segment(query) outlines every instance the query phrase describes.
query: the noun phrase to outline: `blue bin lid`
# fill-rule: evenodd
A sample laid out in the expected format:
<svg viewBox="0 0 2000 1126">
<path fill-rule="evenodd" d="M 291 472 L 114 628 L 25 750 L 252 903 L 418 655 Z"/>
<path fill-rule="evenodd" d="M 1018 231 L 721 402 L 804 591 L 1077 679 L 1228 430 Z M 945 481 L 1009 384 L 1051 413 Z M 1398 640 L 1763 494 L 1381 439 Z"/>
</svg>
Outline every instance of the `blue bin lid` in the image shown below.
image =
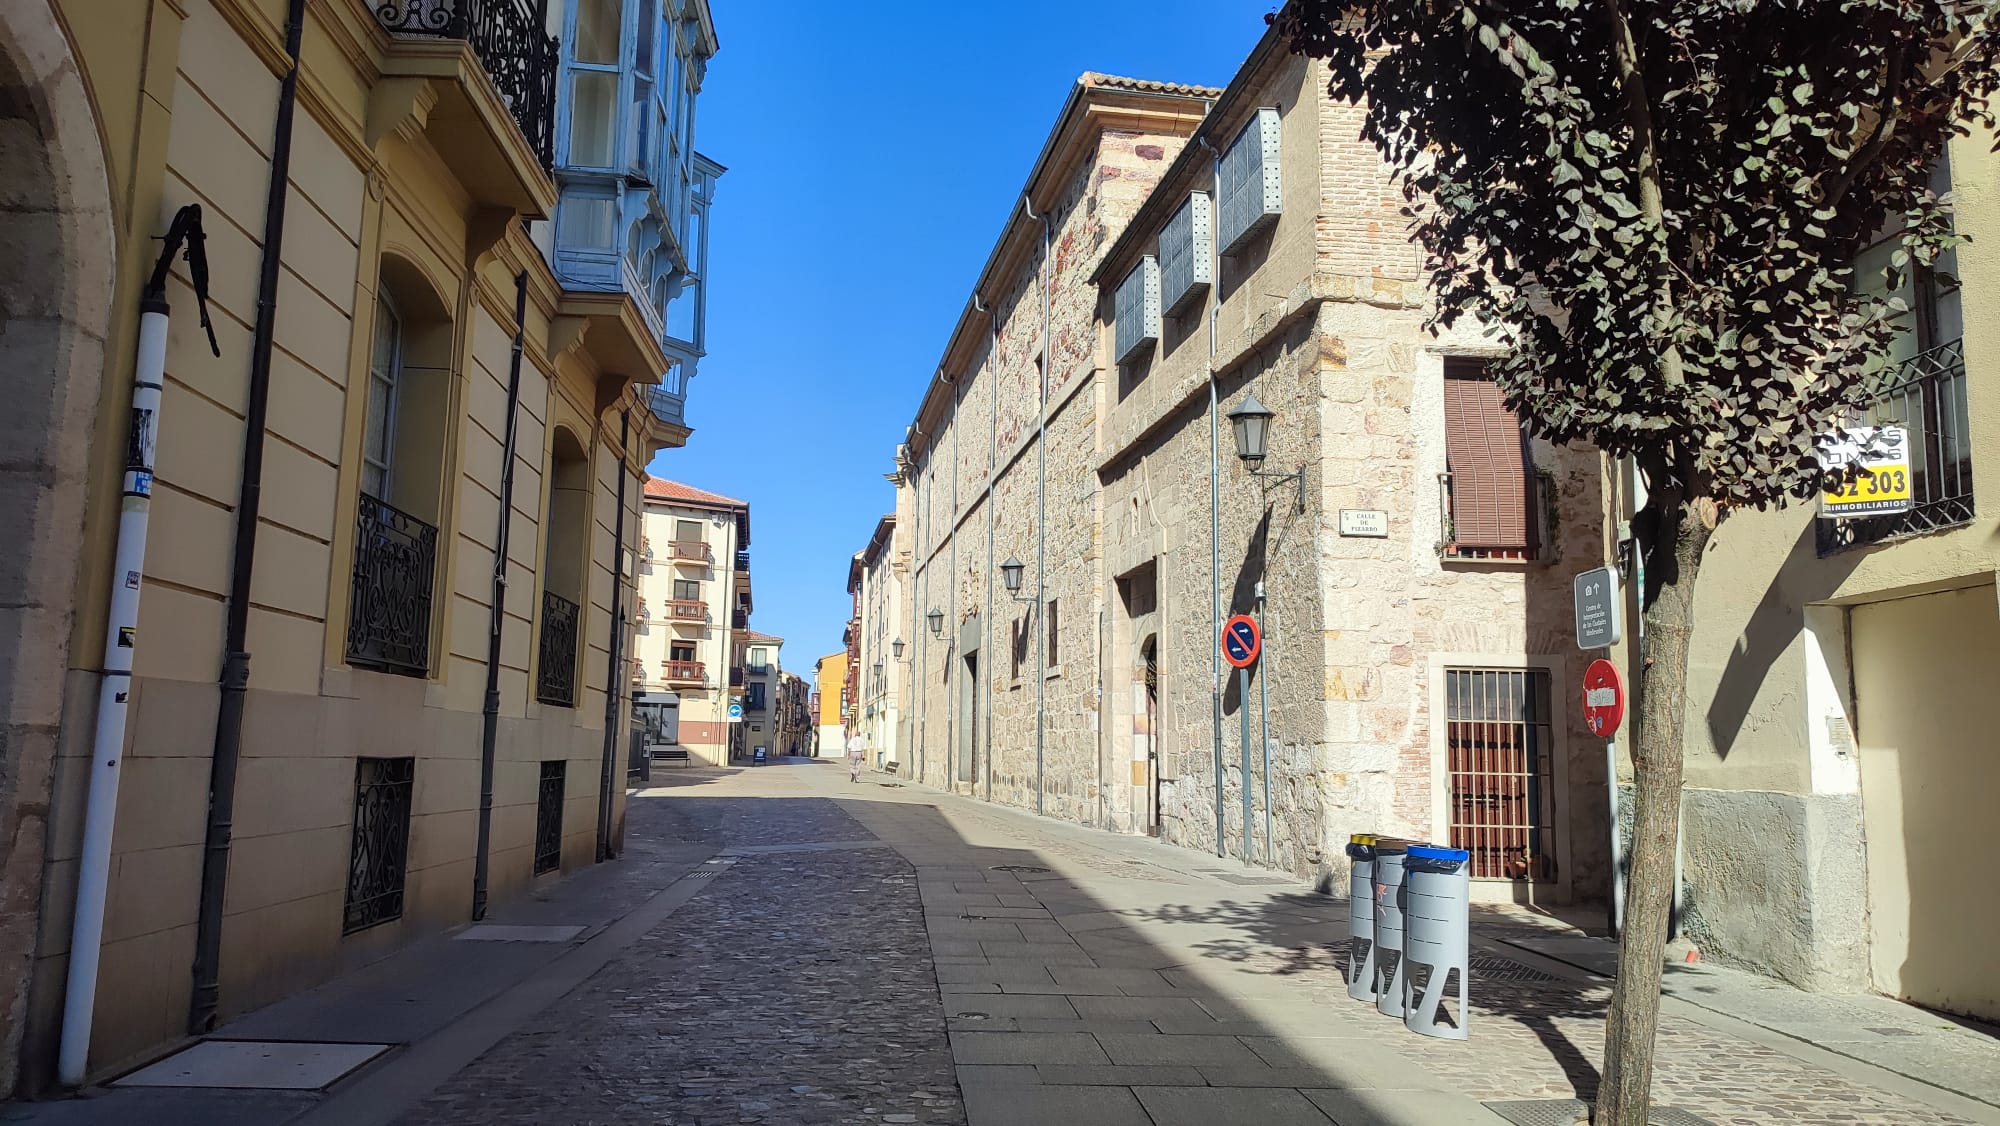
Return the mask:
<svg viewBox="0 0 2000 1126">
<path fill-rule="evenodd" d="M 1430 861 L 1450 865 L 1464 864 L 1469 861 L 1470 851 L 1431 845 L 1411 845 L 1408 849 L 1408 854 L 1411 859 Z"/>
</svg>

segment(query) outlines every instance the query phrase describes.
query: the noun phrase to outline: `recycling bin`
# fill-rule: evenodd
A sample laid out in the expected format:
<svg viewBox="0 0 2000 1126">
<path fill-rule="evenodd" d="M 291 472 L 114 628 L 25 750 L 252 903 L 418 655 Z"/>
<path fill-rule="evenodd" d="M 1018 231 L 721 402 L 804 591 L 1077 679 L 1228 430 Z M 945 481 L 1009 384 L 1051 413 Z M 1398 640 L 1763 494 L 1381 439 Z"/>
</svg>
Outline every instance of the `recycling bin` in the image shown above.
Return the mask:
<svg viewBox="0 0 2000 1126">
<path fill-rule="evenodd" d="M 1347 955 L 1347 989 L 1351 998 L 1366 1001 L 1376 1001 L 1374 934 L 1374 901 L 1372 887 L 1375 836 L 1371 834 L 1354 834 L 1345 849 L 1351 861 Z"/>
<path fill-rule="evenodd" d="M 1378 1010 L 1386 1016 L 1403 1017 L 1405 1010 L 1405 968 L 1403 964 L 1405 865 L 1409 841 L 1378 837 L 1373 847 L 1374 855 L 1371 877 L 1371 894 L 1374 916 L 1371 954 L 1376 964 L 1372 980 Z"/>
<path fill-rule="evenodd" d="M 1408 848 L 1404 864 L 1403 954 L 1397 975 L 1402 979 L 1404 1018 L 1408 1030 L 1438 1038 L 1467 1039 L 1469 982 L 1469 851 L 1430 845 L 1414 845 Z M 1451 1004 L 1446 1003 L 1448 988 L 1454 996 Z"/>
</svg>

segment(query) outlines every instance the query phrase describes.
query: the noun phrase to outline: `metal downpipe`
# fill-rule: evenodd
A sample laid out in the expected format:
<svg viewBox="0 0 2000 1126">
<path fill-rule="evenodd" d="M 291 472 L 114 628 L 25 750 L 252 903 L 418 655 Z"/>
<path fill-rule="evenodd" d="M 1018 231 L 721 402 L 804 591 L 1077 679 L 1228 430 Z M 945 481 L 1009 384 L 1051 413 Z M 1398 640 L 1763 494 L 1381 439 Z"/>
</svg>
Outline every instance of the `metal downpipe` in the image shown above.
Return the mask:
<svg viewBox="0 0 2000 1126">
<path fill-rule="evenodd" d="M 1216 852 L 1218 858 L 1226 858 L 1223 736 L 1222 732 L 1223 676 L 1221 669 L 1221 644 L 1222 610 L 1220 576 L 1219 445 L 1219 391 L 1215 362 L 1217 345 L 1216 328 L 1220 299 L 1213 297 L 1208 319 L 1208 377 L 1210 436 L 1212 636 L 1211 659 L 1212 723 Z M 1211 152 L 1211 184 L 1219 186 L 1219 153 L 1203 135 L 1200 142 Z M 1220 255 L 1216 255 L 1211 275 L 1219 280 Z"/>
<path fill-rule="evenodd" d="M 495 553 L 490 595 L 489 634 L 481 742 L 480 786 L 471 918 L 474 922 L 485 919 L 488 904 L 490 837 L 497 749 L 497 728 L 500 711 L 500 672 L 516 452 L 516 438 L 527 297 L 527 273 L 516 273 L 515 330 L 511 351 L 504 434 L 499 516 L 495 536 Z"/>
<path fill-rule="evenodd" d="M 1036 813 L 1044 814 L 1047 653 L 1048 646 L 1046 613 L 1046 431 L 1049 402 L 1049 372 L 1053 362 L 1053 345 L 1051 334 L 1050 258 L 1052 249 L 1052 230 L 1046 215 L 1036 216 L 1025 193 L 1022 200 L 1023 210 L 1030 219 L 1040 222 L 1043 229 L 1043 253 L 1039 271 L 1042 321 L 1037 431 L 1038 474 L 1037 487 L 1036 601 L 1034 607 L 1035 636 L 1030 640 L 1037 652 L 1036 701 Z"/>
<path fill-rule="evenodd" d="M 263 244 L 245 419 L 245 436 L 234 540 L 216 733 L 213 747 L 188 1026 L 189 1034 L 202 1035 L 214 1029 L 219 1005 L 220 952 L 235 795 L 251 656 L 247 649 L 247 631 L 258 524 L 278 290 L 306 0 L 289 0 L 285 33 L 288 68 L 280 84 L 263 230 Z"/>
<path fill-rule="evenodd" d="M 630 438 L 630 411 L 628 407 L 620 410 L 619 474 L 616 495 L 616 520 L 612 566 L 612 584 L 605 713 L 605 730 L 600 782 L 596 859 L 599 863 L 616 857 L 611 841 L 615 750 L 617 746 L 622 683 L 629 684 L 630 676 L 620 677 L 624 618 L 623 605 L 624 534 L 627 520 L 625 507 L 626 483 L 629 476 L 626 461 Z"/>
<path fill-rule="evenodd" d="M 983 642 L 989 661 L 993 656 L 993 647 L 989 640 L 994 624 L 994 534 L 995 474 L 997 466 L 997 405 L 998 391 L 995 371 L 998 349 L 999 325 L 995 313 L 985 308 L 975 292 L 974 309 L 989 315 L 991 337 L 986 368 L 989 386 L 990 422 L 985 506 L 987 539 L 987 556 L 985 573 L 986 609 Z M 982 743 L 986 801 L 991 802 L 993 717 L 992 704 L 992 672 L 991 668 L 982 671 L 980 685 L 984 689 L 987 721 L 984 727 Z"/>
</svg>

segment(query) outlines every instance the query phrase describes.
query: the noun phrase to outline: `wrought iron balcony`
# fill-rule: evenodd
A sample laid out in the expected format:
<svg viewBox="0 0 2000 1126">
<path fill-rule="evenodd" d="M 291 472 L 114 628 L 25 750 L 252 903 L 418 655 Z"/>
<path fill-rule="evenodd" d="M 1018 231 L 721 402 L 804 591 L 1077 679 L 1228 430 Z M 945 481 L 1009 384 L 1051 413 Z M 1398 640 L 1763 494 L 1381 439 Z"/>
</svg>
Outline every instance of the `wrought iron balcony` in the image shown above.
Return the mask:
<svg viewBox="0 0 2000 1126">
<path fill-rule="evenodd" d="M 552 592 L 544 591 L 538 661 L 537 698 L 540 702 L 560 707 L 574 707 L 576 700 L 576 666 L 579 613 L 578 605 Z"/>
<path fill-rule="evenodd" d="M 1911 357 L 1883 373 L 1876 403 L 1868 410 L 1868 425 L 1902 425 L 1909 443 L 1912 506 L 1908 511 L 1882 516 L 1816 520 L 1817 553 L 1824 556 L 1852 547 L 1937 530 L 1969 522 L 1974 516 L 1972 441 L 1967 409 L 1967 384 L 1962 341 L 1955 340 Z"/>
<path fill-rule="evenodd" d="M 737 551 L 735 555 L 735 570 L 740 573 L 747 574 L 750 570 L 750 553 L 747 549 Z"/>
<path fill-rule="evenodd" d="M 677 562 L 693 562 L 705 565 L 713 561 L 713 553 L 710 545 L 702 541 L 677 541 L 670 544 L 672 558 Z"/>
<path fill-rule="evenodd" d="M 671 621 L 680 622 L 706 623 L 709 619 L 709 608 L 705 601 L 693 599 L 675 599 L 668 602 L 668 617 Z"/>
<path fill-rule="evenodd" d="M 363 492 L 358 502 L 347 641 L 347 660 L 354 665 L 420 677 L 428 675 L 428 649 L 437 547 L 437 528 Z"/>
<path fill-rule="evenodd" d="M 729 686 L 733 688 L 741 688 L 745 682 L 745 668 L 739 664 L 730 667 L 729 676 Z"/>
<path fill-rule="evenodd" d="M 739 630 L 747 630 L 749 627 L 749 613 L 738 609 L 732 616 L 732 629 Z"/>
<path fill-rule="evenodd" d="M 552 168 L 558 52 L 557 39 L 545 33 L 541 3 L 532 8 L 518 0 L 377 0 L 374 13 L 383 27 L 393 33 L 462 40 L 470 45 L 545 170 Z"/>
<path fill-rule="evenodd" d="M 701 685 L 706 683 L 705 663 L 699 661 L 667 660 L 662 662 L 664 681 L 669 684 L 692 685 Z"/>
</svg>

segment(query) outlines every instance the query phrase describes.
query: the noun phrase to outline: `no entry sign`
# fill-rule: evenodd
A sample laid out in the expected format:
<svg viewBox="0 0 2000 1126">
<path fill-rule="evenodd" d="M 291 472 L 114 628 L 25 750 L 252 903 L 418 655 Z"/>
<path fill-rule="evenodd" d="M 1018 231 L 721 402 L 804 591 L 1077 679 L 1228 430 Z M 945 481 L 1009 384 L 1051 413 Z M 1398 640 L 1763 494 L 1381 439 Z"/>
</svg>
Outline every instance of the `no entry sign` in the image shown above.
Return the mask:
<svg viewBox="0 0 2000 1126">
<path fill-rule="evenodd" d="M 1222 633 L 1222 649 L 1225 660 L 1237 669 L 1246 668 L 1257 660 L 1261 647 L 1261 634 L 1256 622 L 1251 616 L 1238 614 L 1225 621 Z"/>
<path fill-rule="evenodd" d="M 1625 689 L 1618 668 L 1609 661 L 1600 659 L 1589 664 L 1583 679 L 1583 714 L 1587 725 L 1592 733 L 1601 737 L 1614 736 L 1625 714 Z"/>
</svg>

